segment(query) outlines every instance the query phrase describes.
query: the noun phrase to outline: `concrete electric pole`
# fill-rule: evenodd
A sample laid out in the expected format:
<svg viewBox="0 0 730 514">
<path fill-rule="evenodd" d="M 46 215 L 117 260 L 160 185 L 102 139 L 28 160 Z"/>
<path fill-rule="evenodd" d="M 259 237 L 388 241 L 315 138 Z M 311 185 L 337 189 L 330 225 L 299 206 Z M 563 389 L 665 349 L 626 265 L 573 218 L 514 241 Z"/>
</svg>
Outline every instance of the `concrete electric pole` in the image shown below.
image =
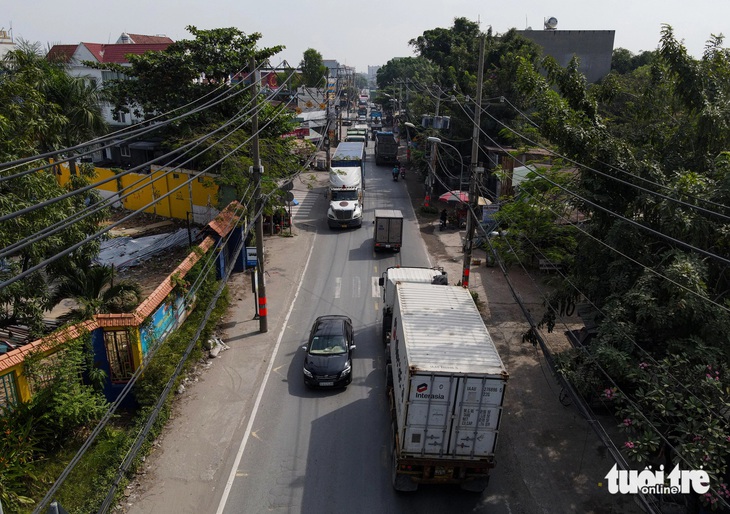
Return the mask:
<svg viewBox="0 0 730 514">
<path fill-rule="evenodd" d="M 254 108 L 252 120 L 252 126 L 253 148 L 252 152 L 253 162 L 252 171 L 255 188 L 254 195 L 256 217 L 255 226 L 255 232 L 257 256 L 257 266 L 256 270 L 258 286 L 258 303 L 259 331 L 263 333 L 268 331 L 266 290 L 265 285 L 264 255 L 263 234 L 263 204 L 261 192 L 261 177 L 263 170 L 260 160 L 258 130 L 258 99 L 260 79 L 259 73 L 256 69 L 255 58 L 252 57 L 250 63 L 254 79 L 253 91 L 254 99 Z"/>
<path fill-rule="evenodd" d="M 472 245 L 476 225 L 478 221 L 475 216 L 475 212 L 478 207 L 478 199 L 479 195 L 476 189 L 476 185 L 481 182 L 481 176 L 483 168 L 478 167 L 479 149 L 480 119 L 482 94 L 484 63 L 485 43 L 485 37 L 483 34 L 480 39 L 480 45 L 478 69 L 478 78 L 475 102 L 474 122 L 472 142 L 471 161 L 471 173 L 469 185 L 469 208 L 467 212 L 466 238 L 465 242 L 462 279 L 462 287 L 468 288 L 469 284 L 471 260 L 472 256 Z"/>
</svg>

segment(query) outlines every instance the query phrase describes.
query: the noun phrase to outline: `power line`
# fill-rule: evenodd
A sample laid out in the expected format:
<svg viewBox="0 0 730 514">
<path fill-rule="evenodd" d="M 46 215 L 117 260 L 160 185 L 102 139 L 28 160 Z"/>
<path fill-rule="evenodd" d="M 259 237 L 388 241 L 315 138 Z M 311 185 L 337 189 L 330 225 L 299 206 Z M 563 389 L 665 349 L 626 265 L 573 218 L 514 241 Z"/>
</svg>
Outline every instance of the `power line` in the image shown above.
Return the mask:
<svg viewBox="0 0 730 514">
<path fill-rule="evenodd" d="M 250 86 L 243 87 L 233 94 L 230 93 L 230 88 L 212 100 L 204 104 L 171 119 L 149 126 L 151 122 L 161 119 L 174 112 L 191 106 L 227 85 L 222 83 L 218 88 L 186 104 L 129 127 L 125 127 L 116 132 L 73 146 L 0 164 L 0 168 L 5 167 L 0 172 L 3 173 L 23 164 L 36 160 L 49 158 L 62 153 L 69 153 L 76 150 L 87 148 L 92 145 L 113 141 L 112 143 L 77 154 L 50 164 L 24 171 L 14 175 L 4 176 L 0 175 L 0 183 L 7 180 L 45 169 L 55 164 L 59 164 L 118 144 L 122 142 L 131 140 L 137 137 L 160 129 L 170 124 L 207 109 L 229 99 L 237 96 L 247 90 Z M 123 133 L 125 137 L 120 141 L 117 136 Z M 242 67 L 236 74 L 243 72 Z"/>
<path fill-rule="evenodd" d="M 69 219 L 63 220 L 34 234 L 12 244 L 0 251 L 0 257 L 11 255 L 21 249 L 48 236 L 65 229 L 71 224 L 79 221 L 107 207 L 113 203 L 128 197 L 148 185 L 143 185 L 135 189 L 133 187 L 149 180 L 146 176 L 141 178 L 120 191 L 128 189 L 132 190 L 118 198 L 108 198 L 86 209 L 87 213 L 77 213 Z M 202 142 L 212 137 L 213 135 L 243 118 L 248 113 L 240 114 L 244 106 L 235 116 L 216 129 L 181 147 L 161 157 L 174 155 L 179 159 Z M 230 132 L 210 146 L 192 157 L 167 170 L 161 175 L 153 179 L 149 178 L 150 184 L 155 182 L 174 172 L 211 149 L 214 146 L 232 135 L 248 121 L 244 120 Z M 49 205 L 63 199 L 94 189 L 100 185 L 119 178 L 122 173 L 65 194 L 43 203 L 37 204 L 28 208 L 33 209 Z M 150 163 L 146 163 L 125 172 L 126 174 L 142 168 Z M 178 154 L 181 148 L 186 148 L 182 155 Z"/>
<path fill-rule="evenodd" d="M 41 269 L 49 264 L 70 253 L 87 243 L 93 241 L 125 221 L 135 216 L 141 212 L 151 207 L 161 200 L 168 197 L 203 174 L 216 166 L 232 155 L 250 141 L 254 137 L 251 136 L 232 150 L 228 152 L 205 169 L 193 175 L 188 179 L 168 192 L 162 195 L 153 201 L 135 211 L 131 215 L 127 216 L 87 237 L 83 240 L 60 252 L 54 256 L 50 257 L 13 277 L 10 278 L 0 283 L 0 289 L 4 288 L 22 278 Z M 278 115 L 270 119 L 262 126 L 260 130 L 271 124 Z"/>
<path fill-rule="evenodd" d="M 629 224 L 646 231 L 658 237 L 683 247 L 724 263 L 730 264 L 730 259 L 718 255 L 680 240 L 614 212 L 609 209 L 578 194 L 565 188 L 565 187 L 552 181 L 535 170 L 535 174 L 555 186 L 572 196 L 589 205 L 621 220 Z M 479 130 L 483 134 L 495 145 L 501 149 L 506 151 L 483 130 L 480 126 Z M 469 114 L 462 105 L 462 109 L 469 117 Z"/>
</svg>

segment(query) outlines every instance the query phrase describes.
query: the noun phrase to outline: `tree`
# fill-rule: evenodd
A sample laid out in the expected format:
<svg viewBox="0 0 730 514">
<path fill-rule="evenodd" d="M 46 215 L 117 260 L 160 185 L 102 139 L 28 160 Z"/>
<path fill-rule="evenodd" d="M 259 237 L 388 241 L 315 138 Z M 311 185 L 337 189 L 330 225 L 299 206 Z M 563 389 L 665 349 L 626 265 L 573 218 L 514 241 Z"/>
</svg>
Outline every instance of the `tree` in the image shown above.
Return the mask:
<svg viewBox="0 0 730 514">
<path fill-rule="evenodd" d="M 478 60 L 474 57 L 479 55 L 479 38 L 481 34 L 479 24 L 462 17 L 456 17 L 451 28 L 437 28 L 425 31 L 422 35 L 410 40 L 409 44 L 414 47 L 419 56 L 423 57 L 438 66 L 440 70 L 437 80 L 444 88 L 464 93 L 474 90 L 475 78 L 478 67 Z"/>
<path fill-rule="evenodd" d="M 611 70 L 621 74 L 626 74 L 631 72 L 640 67 L 650 64 L 657 56 L 657 51 L 644 51 L 637 55 L 624 48 L 617 48 L 613 50 L 611 64 Z"/>
<path fill-rule="evenodd" d="M 70 77 L 61 64 L 48 61 L 40 53 L 39 46 L 21 42 L 18 49 L 5 55 L 0 76 L 0 157 L 3 161 L 17 159 L 83 142 L 83 138 L 97 134 L 101 128 L 96 117 L 77 114 L 94 111 L 93 96 L 83 79 Z M 0 214 L 8 214 L 37 205 L 89 184 L 95 175 L 92 165 L 83 165 L 65 188 L 58 185 L 53 168 L 22 174 L 23 170 L 41 166 L 46 162 L 36 161 L 31 164 L 2 171 L 4 175 L 17 174 L 16 178 L 0 182 Z M 52 277 L 56 270 L 64 267 L 64 258 L 47 268 L 46 274 L 36 272 L 0 290 L 0 327 L 15 324 L 28 325 L 32 336 L 40 336 L 44 331 L 43 316 L 48 297 L 47 277 Z M 88 235 L 95 232 L 104 214 L 103 210 L 79 222 L 66 224 L 63 230 L 10 253 L 4 258 L 0 267 L 0 280 L 7 280 L 33 267 L 42 261 L 85 239 Z M 76 213 L 97 202 L 100 198 L 94 191 L 76 195 L 0 223 L 0 248 L 4 249 L 35 234 L 53 224 L 62 224 Z M 80 247 L 78 252 L 94 255 L 99 247 L 95 242 Z"/>
<path fill-rule="evenodd" d="M 305 87 L 318 87 L 323 89 L 327 86 L 323 81 L 328 72 L 327 67 L 324 65 L 322 55 L 314 49 L 310 48 L 304 52 L 300 66 L 302 73 L 302 79 Z"/>
<path fill-rule="evenodd" d="M 560 153 L 581 164 L 580 178 L 572 202 L 586 217 L 569 277 L 552 299 L 546 319 L 562 312 L 566 299 L 585 300 L 597 308 L 598 333 L 589 345 L 562 356 L 560 369 L 586 396 L 615 401 L 615 412 L 623 418 L 631 438 L 624 447 L 639 462 L 654 462 L 662 456 L 691 470 L 703 465 L 713 478 L 713 492 L 701 500 L 709 505 L 721 498 L 728 479 L 727 389 L 724 376 L 730 362 L 729 279 L 725 262 L 691 249 L 687 244 L 718 256 L 730 255 L 730 225 L 726 219 L 730 185 L 726 153 L 730 142 L 730 113 L 725 100 L 730 92 L 730 53 L 721 47 L 721 38 L 712 37 L 701 60 L 691 59 L 666 25 L 655 61 L 628 74 L 630 79 L 589 88 L 573 60 L 565 70 L 546 57 L 543 63 L 548 75 L 543 78 L 530 63 L 523 61 L 518 73 L 518 86 L 531 103 L 532 117 L 543 137 L 551 141 Z M 618 97 L 629 112 L 607 124 L 601 113 L 618 113 Z"/>
<path fill-rule="evenodd" d="M 247 35 L 235 28 L 200 30 L 190 25 L 187 29 L 195 38 L 175 42 L 160 52 L 129 56 L 130 67 L 123 67 L 113 64 L 90 64 L 98 68 L 120 72 L 125 78 L 105 84 L 105 93 L 118 111 L 134 111 L 139 116 L 150 117 L 173 111 L 179 115 L 194 109 L 203 98 L 226 93 L 226 100 L 198 111 L 158 132 L 163 139 L 163 146 L 170 150 L 197 141 L 197 157 L 185 164 L 185 168 L 205 170 L 217 175 L 217 184 L 234 188 L 236 198 L 240 200 L 250 190 L 251 178 L 246 171 L 253 163 L 251 155 L 251 120 L 250 113 L 252 97 L 246 84 L 251 82 L 250 60 L 260 63 L 282 50 L 282 45 L 259 49 L 256 45 L 262 36 L 259 32 Z M 259 116 L 261 159 L 266 169 L 264 193 L 275 189 L 275 179 L 291 175 L 299 166 L 291 140 L 281 137 L 295 127 L 292 114 L 284 105 L 276 107 L 261 101 Z"/>
<path fill-rule="evenodd" d="M 102 313 L 118 313 L 129 312 L 140 303 L 143 293 L 139 284 L 128 281 L 120 281 L 114 282 L 114 270 L 111 266 L 101 265 L 94 265 L 86 258 L 82 257 L 70 261 L 66 267 L 57 278 L 55 288 L 48 301 L 48 310 L 52 309 L 64 299 L 74 299 L 78 306 L 59 318 L 65 321 L 77 322 L 89 319 L 95 314 Z"/>
</svg>

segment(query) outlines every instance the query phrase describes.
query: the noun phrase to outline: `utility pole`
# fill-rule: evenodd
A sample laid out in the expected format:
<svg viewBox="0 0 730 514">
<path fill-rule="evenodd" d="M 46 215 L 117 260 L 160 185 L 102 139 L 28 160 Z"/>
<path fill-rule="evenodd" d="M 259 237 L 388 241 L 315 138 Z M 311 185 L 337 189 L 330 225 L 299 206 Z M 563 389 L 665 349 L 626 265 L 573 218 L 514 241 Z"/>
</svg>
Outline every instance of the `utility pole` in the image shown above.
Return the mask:
<svg viewBox="0 0 730 514">
<path fill-rule="evenodd" d="M 323 147 L 326 154 L 326 168 L 329 169 L 331 165 L 330 144 L 330 139 L 329 134 L 330 128 L 329 105 L 329 93 L 328 89 L 329 85 L 328 77 L 326 74 L 324 77 L 324 88 L 323 88 L 325 104 L 325 125 L 324 130 L 325 130 Z"/>
<path fill-rule="evenodd" d="M 469 208 L 467 212 L 467 222 L 463 264 L 462 287 L 468 288 L 469 284 L 473 237 L 477 221 L 474 213 L 478 206 L 478 195 L 476 191 L 476 186 L 477 182 L 481 182 L 481 175 L 483 168 L 478 167 L 480 122 L 484 65 L 485 41 L 485 37 L 482 33 L 480 40 L 480 45 L 478 69 L 478 78 L 475 105 L 474 122 L 472 142 L 471 161 L 471 173 L 469 187 Z"/>
<path fill-rule="evenodd" d="M 431 199 L 433 195 L 435 178 L 436 172 L 435 173 L 436 168 L 437 154 L 436 152 L 437 144 L 436 140 L 432 142 L 431 148 L 430 163 L 428 177 L 426 181 L 426 193 L 425 206 L 429 207 L 431 204 Z"/>
<path fill-rule="evenodd" d="M 258 115 L 259 73 L 256 69 L 255 57 L 251 57 L 250 64 L 251 69 L 254 74 L 253 95 L 254 95 L 252 125 L 253 149 L 252 153 L 253 159 L 252 173 L 255 187 L 254 191 L 255 209 L 257 216 L 255 223 L 255 232 L 257 255 L 257 266 L 256 271 L 259 295 L 258 300 L 259 331 L 263 333 L 268 331 L 266 290 L 265 285 L 264 253 L 263 236 L 263 203 L 261 193 L 261 177 L 263 170 L 260 160 L 258 130 Z"/>
</svg>

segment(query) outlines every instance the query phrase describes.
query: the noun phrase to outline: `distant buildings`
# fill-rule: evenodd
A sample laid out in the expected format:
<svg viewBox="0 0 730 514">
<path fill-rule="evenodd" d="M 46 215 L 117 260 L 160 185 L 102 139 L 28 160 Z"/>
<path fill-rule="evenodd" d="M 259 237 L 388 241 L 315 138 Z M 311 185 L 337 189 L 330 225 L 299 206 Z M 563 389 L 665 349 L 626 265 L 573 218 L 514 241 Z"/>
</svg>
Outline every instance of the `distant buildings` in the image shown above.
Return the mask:
<svg viewBox="0 0 730 514">
<path fill-rule="evenodd" d="M 545 22 L 545 30 L 525 30 L 517 31 L 520 35 L 538 44 L 543 50 L 543 54 L 552 56 L 560 66 L 565 67 L 575 54 L 580 60 L 579 71 L 585 76 L 588 83 L 594 83 L 599 81 L 611 71 L 611 62 L 614 44 L 615 31 L 611 30 L 590 31 L 582 30 L 557 30 L 557 19 L 551 18 Z"/>
<path fill-rule="evenodd" d="M 7 52 L 15 50 L 16 46 L 13 40 L 11 32 L 4 30 L 0 30 L 0 60 L 4 58 L 4 57 Z"/>
</svg>

